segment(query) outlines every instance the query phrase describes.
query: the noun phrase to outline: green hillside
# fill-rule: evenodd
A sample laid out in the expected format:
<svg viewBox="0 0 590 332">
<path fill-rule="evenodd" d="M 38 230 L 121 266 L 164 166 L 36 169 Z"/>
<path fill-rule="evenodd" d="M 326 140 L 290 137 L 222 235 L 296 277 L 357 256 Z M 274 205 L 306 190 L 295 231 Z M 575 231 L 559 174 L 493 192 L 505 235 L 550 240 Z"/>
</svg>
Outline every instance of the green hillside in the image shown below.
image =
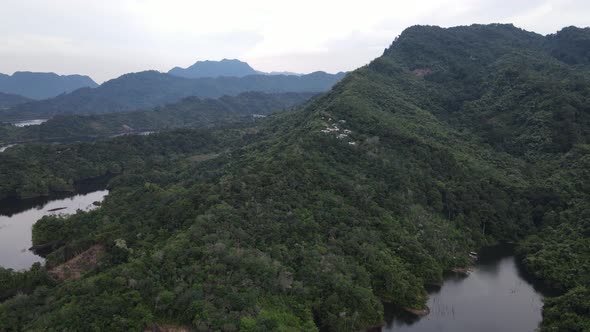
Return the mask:
<svg viewBox="0 0 590 332">
<path fill-rule="evenodd" d="M 154 324 L 180 326 L 199 331 L 357 331 L 383 322 L 383 301 L 401 308 L 422 309 L 426 302 L 425 286 L 442 282 L 442 272 L 469 264 L 468 252 L 487 244 L 503 241 L 518 243 L 518 255 L 531 273 L 563 295 L 547 300 L 542 331 L 584 331 L 590 327 L 588 228 L 590 205 L 589 161 L 590 111 L 587 106 L 590 89 L 583 48 L 570 47 L 566 56 L 555 52 L 555 43 L 580 45 L 567 39 L 589 34 L 587 30 L 568 28 L 554 36 L 543 37 L 508 25 L 493 24 L 445 29 L 419 26 L 408 28 L 377 60 L 349 74 L 330 91 L 294 111 L 278 113 L 254 124 L 194 131 L 186 130 L 141 137 L 126 137 L 90 144 L 55 146 L 36 145 L 17 147 L 0 155 L 0 166 L 45 165 L 30 169 L 59 184 L 107 173 L 118 174 L 109 182 L 112 190 L 100 209 L 67 217 L 45 217 L 33 227 L 34 244 L 54 244 L 46 265 L 21 274 L 2 270 L 4 302 L 0 306 L 0 329 L 38 330 L 50 325 L 56 330 L 141 330 Z M 105 249 L 101 263 L 76 280 L 58 281 L 48 279 L 45 272 L 96 244 Z"/>
<path fill-rule="evenodd" d="M 175 76 L 154 71 L 142 72 L 126 74 L 106 82 L 95 88 L 83 88 L 49 99 L 18 105 L 7 110 L 0 111 L 0 121 L 6 121 L 32 119 L 47 119 L 56 115 L 69 114 L 81 115 L 132 111 L 140 109 L 150 108 L 176 102 L 191 96 L 202 98 L 216 98 L 226 95 L 234 96 L 244 92 L 287 93 L 285 92 L 304 93 L 317 93 L 327 91 L 345 75 L 343 73 L 333 74 L 318 72 L 300 76 L 286 75 L 253 75 L 242 77 L 207 77 L 191 79 Z"/>
<path fill-rule="evenodd" d="M 9 108 L 13 106 L 31 101 L 31 100 L 25 97 L 23 97 L 19 95 L 9 94 L 1 92 L 0 93 L 0 110 L 8 109 Z"/>
<path fill-rule="evenodd" d="M 274 112 L 290 109 L 303 103 L 314 96 L 314 93 L 287 93 L 269 94 L 257 92 L 248 92 L 235 96 L 223 96 L 217 99 L 192 97 L 186 98 L 179 102 L 145 110 L 88 115 L 76 115 L 70 114 L 58 115 L 39 125 L 22 127 L 16 127 L 8 124 L 0 125 L 0 144 L 8 144 L 18 142 L 70 142 L 78 140 L 89 140 L 124 134 L 130 134 L 148 131 L 157 131 L 175 128 L 200 127 L 212 126 L 218 123 L 225 123 L 251 121 Z"/>
</svg>

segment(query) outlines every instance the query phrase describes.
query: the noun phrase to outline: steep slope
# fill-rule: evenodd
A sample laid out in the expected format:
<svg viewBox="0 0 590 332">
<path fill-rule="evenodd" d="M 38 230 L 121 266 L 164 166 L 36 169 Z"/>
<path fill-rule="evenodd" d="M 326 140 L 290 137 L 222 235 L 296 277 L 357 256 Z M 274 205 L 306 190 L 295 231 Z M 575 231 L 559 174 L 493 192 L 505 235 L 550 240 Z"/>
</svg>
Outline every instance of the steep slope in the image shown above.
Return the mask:
<svg viewBox="0 0 590 332">
<path fill-rule="evenodd" d="M 220 61 L 199 61 L 187 68 L 175 67 L 167 73 L 176 76 L 188 78 L 217 77 L 223 76 L 228 77 L 242 77 L 250 75 L 260 74 L 247 63 L 234 59 L 224 59 Z"/>
<path fill-rule="evenodd" d="M 46 118 L 59 114 L 88 114 L 121 112 L 153 107 L 178 101 L 189 96 L 212 98 L 228 95 L 236 95 L 243 92 L 254 91 L 272 93 L 295 92 L 322 92 L 329 89 L 342 78 L 343 74 L 332 75 L 320 72 L 301 76 L 267 76 L 257 75 L 240 78 L 230 77 L 187 79 L 152 71 L 124 75 L 116 79 L 106 82 L 96 89 L 80 89 L 68 94 L 51 99 L 18 106 L 8 110 L 0 112 L 0 120 L 42 118 Z"/>
<path fill-rule="evenodd" d="M 32 99 L 45 99 L 50 98 L 82 88 L 86 87 L 93 88 L 98 86 L 90 77 L 79 75 L 58 75 L 54 73 L 15 72 L 12 76 L 0 74 L 0 92 L 20 95 Z"/>
<path fill-rule="evenodd" d="M 416 27 L 408 29 L 388 51 L 389 56 L 375 61 L 372 65 L 388 70 L 399 63 L 419 76 L 424 76 L 425 94 L 416 98 L 423 99 L 431 112 L 457 129 L 472 132 L 484 141 L 500 150 L 519 155 L 544 152 L 567 152 L 574 144 L 590 142 L 590 109 L 586 101 L 590 95 L 585 74 L 553 57 L 545 51 L 546 41 L 560 36 L 562 32 L 546 38 L 506 25 L 498 25 L 491 29 L 487 26 L 454 28 L 450 34 L 439 28 Z"/>
<path fill-rule="evenodd" d="M 55 284 L 45 281 L 43 268 L 20 274 L 4 272 L 12 282 L 1 293 L 29 292 L 0 304 L 0 329 L 66 329 L 139 330 L 156 323 L 175 323 L 198 330 L 252 331 L 303 330 L 356 331 L 382 323 L 384 301 L 401 308 L 423 309 L 426 299 L 425 285 L 440 283 L 443 271 L 469 263 L 468 253 L 479 246 L 498 241 L 523 241 L 519 251 L 529 269 L 547 281 L 554 277 L 550 266 L 564 266 L 575 272 L 564 286 L 565 296 L 550 300 L 543 330 L 581 331 L 587 323 L 587 245 L 586 218 L 576 224 L 590 200 L 587 172 L 588 130 L 587 115 L 588 78 L 546 49 L 547 38 L 506 25 L 478 25 L 457 28 L 413 27 L 406 30 L 380 58 L 346 76 L 333 89 L 294 112 L 279 113 L 249 127 L 214 132 L 182 132 L 66 146 L 26 146 L 13 148 L 0 156 L 0 165 L 43 167 L 44 175 L 36 178 L 61 184 L 109 171 L 119 174 L 111 183 L 113 189 L 100 209 L 65 218 L 45 218 L 34 226 L 34 244 L 57 244 L 47 260 L 50 268 L 99 243 L 105 247 L 105 264 L 74 281 Z M 542 235 L 555 232 L 570 240 L 568 252 L 560 251 Z M 576 135 L 564 135 L 563 123 L 574 126 Z M 568 318 L 559 322 L 556 313 Z M 566 122 L 571 113 L 576 121 Z"/>
<path fill-rule="evenodd" d="M 13 94 L 9 94 L 0 92 L 0 110 L 7 109 L 13 106 L 31 101 L 31 99 L 21 96 Z"/>
</svg>

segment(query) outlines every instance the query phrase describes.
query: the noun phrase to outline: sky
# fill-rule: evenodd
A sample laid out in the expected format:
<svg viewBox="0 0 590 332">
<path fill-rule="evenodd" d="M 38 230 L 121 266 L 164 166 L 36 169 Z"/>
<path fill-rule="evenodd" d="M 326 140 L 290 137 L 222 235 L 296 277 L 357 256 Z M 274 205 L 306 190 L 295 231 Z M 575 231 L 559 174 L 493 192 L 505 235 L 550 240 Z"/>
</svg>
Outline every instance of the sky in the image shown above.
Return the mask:
<svg viewBox="0 0 590 332">
<path fill-rule="evenodd" d="M 512 23 L 521 28 L 546 35 L 570 25 L 585 27 L 590 24 L 590 0 L 424 0 L 364 0 L 360 1 L 336 0 L 206 0 L 2 0 L 0 15 L 0 73 L 11 74 L 16 71 L 32 71 L 90 75 L 98 84 L 126 73 L 153 69 L 165 72 L 176 66 L 187 67 L 199 60 L 241 59 L 261 71 L 287 71 L 305 73 L 321 70 L 329 72 L 348 71 L 360 67 L 381 54 L 406 27 L 418 24 L 437 25 L 447 27 L 477 23 Z"/>
</svg>

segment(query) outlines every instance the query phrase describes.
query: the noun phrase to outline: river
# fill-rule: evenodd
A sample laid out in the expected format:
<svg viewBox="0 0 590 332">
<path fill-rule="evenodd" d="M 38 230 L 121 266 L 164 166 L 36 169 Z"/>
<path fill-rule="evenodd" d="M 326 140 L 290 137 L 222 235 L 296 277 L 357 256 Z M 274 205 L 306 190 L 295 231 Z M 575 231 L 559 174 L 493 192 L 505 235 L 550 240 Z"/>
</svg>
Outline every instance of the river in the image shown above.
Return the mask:
<svg viewBox="0 0 590 332">
<path fill-rule="evenodd" d="M 532 332 L 536 330 L 542 318 L 543 295 L 533 285 L 521 270 L 512 254 L 512 248 L 505 246 L 486 248 L 480 253 L 480 257 L 473 270 L 467 277 L 454 274 L 447 276 L 441 288 L 431 290 L 427 304 L 431 312 L 425 317 L 419 318 L 397 312 L 391 308 L 386 308 L 386 326 L 382 327 L 383 332 L 395 331 L 424 332 L 469 332 L 473 331 L 482 332 Z"/>
<path fill-rule="evenodd" d="M 79 210 L 87 211 L 97 207 L 91 203 L 98 201 L 102 201 L 108 193 L 108 190 L 98 190 L 96 191 L 80 193 L 69 197 L 63 197 L 51 199 L 43 198 L 28 200 L 5 200 L 0 203 L 0 266 L 6 268 L 11 268 L 15 270 L 28 269 L 36 262 L 44 262 L 43 258 L 33 253 L 29 249 L 32 245 L 32 227 L 37 220 L 46 215 L 57 214 L 72 214 Z M 51 209 L 61 209 L 52 212 Z"/>
</svg>

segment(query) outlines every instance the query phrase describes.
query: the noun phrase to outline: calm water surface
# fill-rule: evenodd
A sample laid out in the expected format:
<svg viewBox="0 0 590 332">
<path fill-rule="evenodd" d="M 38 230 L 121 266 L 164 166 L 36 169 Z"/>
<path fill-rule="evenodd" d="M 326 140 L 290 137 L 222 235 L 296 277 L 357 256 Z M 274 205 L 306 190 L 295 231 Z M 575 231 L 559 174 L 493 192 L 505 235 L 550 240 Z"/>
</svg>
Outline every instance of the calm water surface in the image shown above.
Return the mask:
<svg viewBox="0 0 590 332">
<path fill-rule="evenodd" d="M 9 148 L 14 147 L 12 146 L 16 146 L 16 144 L 7 144 L 9 145 L 0 146 L 0 153 L 3 152 Z"/>
<path fill-rule="evenodd" d="M 32 246 L 31 230 L 34 223 L 42 217 L 46 215 L 65 214 L 71 214 L 79 210 L 87 211 L 97 207 L 91 203 L 98 201 L 102 201 L 108 193 L 108 190 L 100 190 L 64 198 L 49 200 L 45 199 L 23 200 L 13 200 L 3 201 L 0 205 L 0 266 L 6 268 L 11 268 L 15 270 L 26 269 L 30 268 L 34 262 L 44 262 L 43 258 L 34 254 L 34 253 L 28 249 Z M 53 209 L 62 208 L 66 207 L 57 211 L 47 211 Z"/>
<path fill-rule="evenodd" d="M 391 309 L 386 308 L 386 316 L 387 325 L 383 327 L 381 331 L 442 332 L 495 332 L 499 331 L 508 332 L 531 332 L 537 329 L 541 320 L 542 300 L 543 296 L 528 280 L 522 272 L 511 253 L 511 249 L 504 247 L 490 248 L 481 253 L 479 262 L 475 265 L 475 271 L 465 278 L 457 275 L 448 277 L 441 288 L 433 291 L 429 295 L 428 306 L 431 311 L 429 315 L 421 318 L 411 317 L 407 315 L 396 313 Z"/>
<path fill-rule="evenodd" d="M 13 125 L 17 127 L 24 127 L 34 125 L 39 125 L 47 121 L 47 119 L 37 119 L 33 120 L 29 120 L 14 122 Z"/>
</svg>

